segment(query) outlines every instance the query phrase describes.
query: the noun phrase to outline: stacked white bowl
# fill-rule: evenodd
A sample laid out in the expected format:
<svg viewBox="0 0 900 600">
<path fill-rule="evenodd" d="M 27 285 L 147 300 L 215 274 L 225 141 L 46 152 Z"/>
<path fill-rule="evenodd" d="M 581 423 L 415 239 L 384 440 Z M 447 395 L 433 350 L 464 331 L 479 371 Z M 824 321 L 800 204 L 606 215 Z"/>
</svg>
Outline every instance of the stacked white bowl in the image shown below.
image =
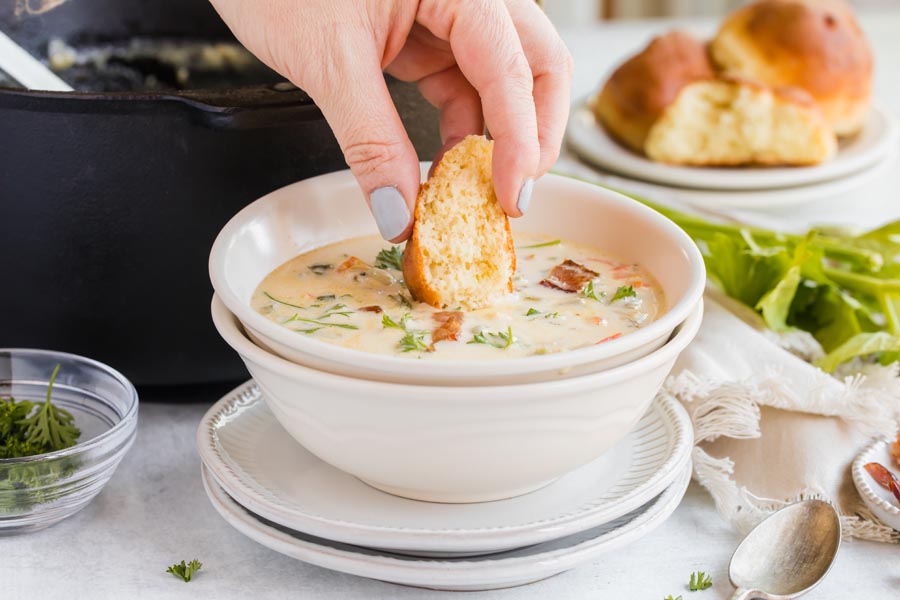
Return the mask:
<svg viewBox="0 0 900 600">
<path fill-rule="evenodd" d="M 213 320 L 221 335 L 241 356 L 279 422 L 303 446 L 324 461 L 386 492 L 419 500 L 460 503 L 503 499 L 530 492 L 599 457 L 626 435 L 644 414 L 676 359 L 695 334 L 700 324 L 705 273 L 702 257 L 691 239 L 674 224 L 645 206 L 609 190 L 569 178 L 548 174 L 538 182 L 529 214 L 512 222 L 514 231 L 541 234 L 595 246 L 648 270 L 663 288 L 666 310 L 659 319 L 635 332 L 603 344 L 562 353 L 492 361 L 412 360 L 408 357 L 376 354 L 345 348 L 291 332 L 254 311 L 249 302 L 253 292 L 267 274 L 290 258 L 322 245 L 375 232 L 373 222 L 352 174 L 345 171 L 305 180 L 272 193 L 246 207 L 225 226 L 215 242 L 210 257 L 210 275 L 214 287 Z"/>
</svg>

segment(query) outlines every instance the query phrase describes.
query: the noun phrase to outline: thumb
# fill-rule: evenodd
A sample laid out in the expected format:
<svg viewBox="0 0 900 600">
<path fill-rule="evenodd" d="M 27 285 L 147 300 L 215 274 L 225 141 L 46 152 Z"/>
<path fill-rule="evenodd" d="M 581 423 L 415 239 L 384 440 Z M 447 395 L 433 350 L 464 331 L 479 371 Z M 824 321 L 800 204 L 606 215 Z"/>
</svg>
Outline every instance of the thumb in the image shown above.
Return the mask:
<svg viewBox="0 0 900 600">
<path fill-rule="evenodd" d="M 348 52 L 341 52 L 325 70 L 330 73 L 306 90 L 317 103 L 337 138 L 347 163 L 364 193 L 382 237 L 396 243 L 407 238 L 411 230 L 413 212 L 420 181 L 420 169 L 417 155 L 401 121 L 388 90 L 378 59 L 374 56 L 348 56 Z"/>
</svg>

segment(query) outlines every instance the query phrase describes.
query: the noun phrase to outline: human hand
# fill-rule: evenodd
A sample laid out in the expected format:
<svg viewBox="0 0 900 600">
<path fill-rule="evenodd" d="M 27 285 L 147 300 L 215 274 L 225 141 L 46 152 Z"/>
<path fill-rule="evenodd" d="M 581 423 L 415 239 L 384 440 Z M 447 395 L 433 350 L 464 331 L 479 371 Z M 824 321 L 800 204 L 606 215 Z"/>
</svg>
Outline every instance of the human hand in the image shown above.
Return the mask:
<svg viewBox="0 0 900 600">
<path fill-rule="evenodd" d="M 332 128 L 348 164 L 366 196 L 383 238 L 398 242 L 408 237 L 420 178 L 418 158 L 397 113 L 383 78 L 383 70 L 403 81 L 415 81 L 424 97 L 440 110 L 441 154 L 468 134 L 482 134 L 486 125 L 495 141 L 493 160 L 494 187 L 501 205 L 510 216 L 520 216 L 529 207 L 534 180 L 545 173 L 558 158 L 568 112 L 573 59 L 547 18 L 532 0 L 210 0 L 237 37 L 258 58 L 312 96 Z"/>
</svg>

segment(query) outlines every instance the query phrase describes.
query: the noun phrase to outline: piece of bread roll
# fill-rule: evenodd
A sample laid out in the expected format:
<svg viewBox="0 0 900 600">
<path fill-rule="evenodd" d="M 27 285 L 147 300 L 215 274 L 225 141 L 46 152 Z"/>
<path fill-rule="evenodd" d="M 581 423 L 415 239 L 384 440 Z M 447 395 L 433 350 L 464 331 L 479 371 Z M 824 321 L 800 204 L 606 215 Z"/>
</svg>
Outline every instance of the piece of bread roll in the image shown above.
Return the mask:
<svg viewBox="0 0 900 600">
<path fill-rule="evenodd" d="M 646 155 L 653 160 L 672 164 L 722 166 L 749 164 L 770 165 L 808 165 L 820 163 L 834 155 L 838 146 L 835 134 L 809 95 L 797 88 L 781 88 L 773 90 L 765 86 L 738 80 L 718 79 L 693 83 L 683 88 L 676 99 L 666 110 L 650 131 L 646 144 Z"/>
<path fill-rule="evenodd" d="M 787 86 L 801 87 L 812 96 L 837 134 L 841 136 L 855 134 L 863 126 L 870 102 L 873 61 L 871 49 L 849 6 L 840 0 L 760 0 L 735 11 L 724 22 L 711 44 L 712 59 L 725 73 L 774 87 Z"/>
<path fill-rule="evenodd" d="M 417 198 L 412 235 L 405 249 L 402 263 L 405 282 L 414 298 L 436 307 L 471 310 L 488 306 L 504 295 L 511 292 L 516 263 L 514 245 L 507 217 L 495 196 L 492 180 L 492 143 L 483 136 L 469 136 L 445 153 L 426 183 L 422 185 Z"/>
<path fill-rule="evenodd" d="M 705 44 L 688 34 L 680 31 L 673 31 L 664 35 L 654 38 L 645 49 L 618 67 L 608 79 L 593 105 L 593 111 L 597 119 L 615 139 L 636 152 L 643 153 L 645 142 L 651 128 L 668 105 L 672 103 L 684 86 L 695 81 L 712 78 L 714 74 Z"/>
</svg>

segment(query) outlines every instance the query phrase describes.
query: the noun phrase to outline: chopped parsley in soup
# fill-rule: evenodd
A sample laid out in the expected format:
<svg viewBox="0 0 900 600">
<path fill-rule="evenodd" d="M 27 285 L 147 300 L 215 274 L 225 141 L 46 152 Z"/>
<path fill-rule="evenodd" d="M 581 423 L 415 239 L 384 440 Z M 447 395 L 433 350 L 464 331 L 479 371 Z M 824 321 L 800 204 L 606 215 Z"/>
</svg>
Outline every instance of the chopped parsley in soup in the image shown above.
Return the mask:
<svg viewBox="0 0 900 600">
<path fill-rule="evenodd" d="M 251 301 L 254 310 L 287 329 L 330 343 L 364 351 L 425 358 L 480 359 L 526 356 L 565 351 L 607 342 L 649 324 L 664 311 L 663 293 L 652 277 L 638 265 L 622 262 L 592 247 L 530 235 L 516 235 L 517 270 L 513 282 L 514 291 L 490 307 L 472 311 L 442 310 L 412 299 L 403 281 L 400 247 L 393 247 L 374 235 L 334 243 L 297 256 L 271 272 L 256 289 Z"/>
</svg>

